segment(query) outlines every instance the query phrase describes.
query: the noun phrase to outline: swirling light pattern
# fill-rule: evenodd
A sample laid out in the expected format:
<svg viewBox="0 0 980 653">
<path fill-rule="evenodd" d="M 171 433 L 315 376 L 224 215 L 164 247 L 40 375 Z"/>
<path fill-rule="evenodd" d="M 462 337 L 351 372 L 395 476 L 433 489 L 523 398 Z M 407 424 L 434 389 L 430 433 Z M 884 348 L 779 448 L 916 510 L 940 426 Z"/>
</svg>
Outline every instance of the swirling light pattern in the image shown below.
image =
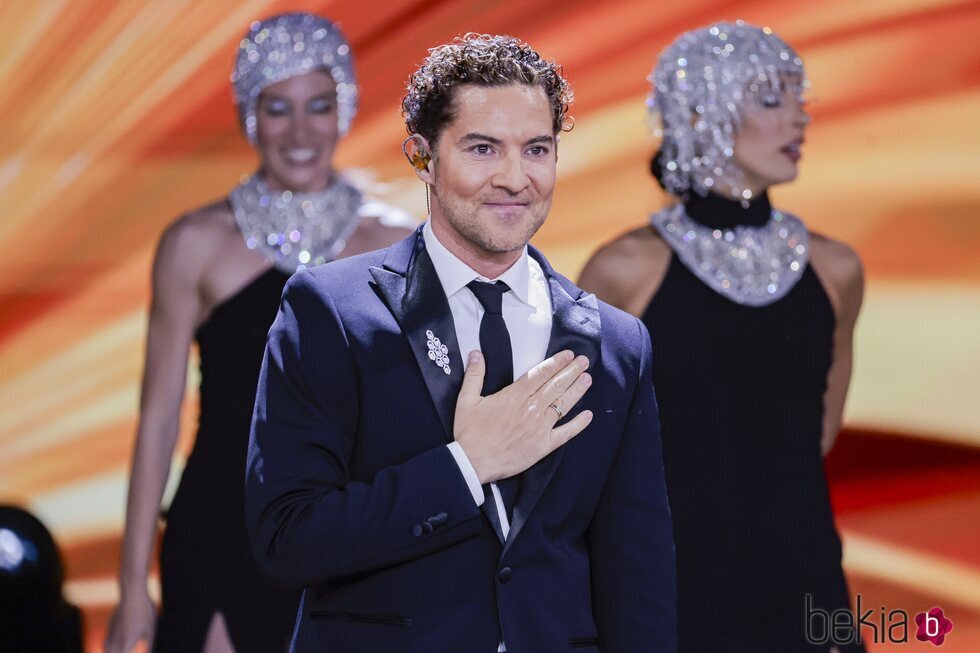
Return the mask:
<svg viewBox="0 0 980 653">
<path fill-rule="evenodd" d="M 0 198 L 0 498 L 24 503 L 44 519 L 66 551 L 70 594 L 86 611 L 89 645 L 96 651 L 113 601 L 128 463 L 134 434 L 153 245 L 166 224 L 185 211 L 224 194 L 256 165 L 254 156 L 239 132 L 228 79 L 236 46 L 251 20 L 286 10 L 319 11 L 340 22 L 352 45 L 361 86 L 359 118 L 338 152 L 340 165 L 370 168 L 386 200 L 421 215 L 425 196 L 398 149 L 405 133 L 397 110 L 405 81 L 428 47 L 467 31 L 513 33 L 562 62 L 574 85 L 576 129 L 562 137 L 556 198 L 550 220 L 534 241 L 573 278 L 597 244 L 643 222 L 666 202 L 645 170 L 656 144 L 646 125 L 647 76 L 658 53 L 681 31 L 723 19 L 770 25 L 801 53 L 814 89 L 800 180 L 775 192 L 774 203 L 857 248 L 866 263 L 869 289 L 857 336 L 857 360 L 847 422 L 892 435 L 853 436 L 852 443 L 872 443 L 850 458 L 846 435 L 831 467 L 852 582 L 870 604 L 925 609 L 939 603 L 957 624 L 944 651 L 980 650 L 980 556 L 976 551 L 980 433 L 980 205 L 980 122 L 980 3 L 974 0 L 827 0 L 823 3 L 696 0 L 680 3 L 517 0 L 487 4 L 447 0 L 389 0 L 366 9 L 364 3 L 260 0 L 46 0 L 0 4 Z M 869 457 L 880 456 L 905 435 L 918 436 L 926 450 L 868 470 Z M 177 463 L 185 456 L 195 419 L 193 374 Z"/>
</svg>

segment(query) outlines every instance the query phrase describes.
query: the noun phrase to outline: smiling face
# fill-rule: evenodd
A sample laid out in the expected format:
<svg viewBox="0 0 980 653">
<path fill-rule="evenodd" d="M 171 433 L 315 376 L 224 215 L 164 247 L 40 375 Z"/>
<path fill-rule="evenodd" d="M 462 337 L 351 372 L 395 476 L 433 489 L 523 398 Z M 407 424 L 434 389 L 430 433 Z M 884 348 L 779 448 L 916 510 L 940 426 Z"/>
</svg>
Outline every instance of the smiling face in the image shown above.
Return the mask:
<svg viewBox="0 0 980 653">
<path fill-rule="evenodd" d="M 293 77 L 266 87 L 259 97 L 257 107 L 257 147 L 266 181 L 270 189 L 308 192 L 322 190 L 328 186 L 333 177 L 332 158 L 339 135 L 335 82 L 328 73 L 317 71 Z"/>
<path fill-rule="evenodd" d="M 453 92 L 452 119 L 438 134 L 438 146 L 428 172 L 420 176 L 433 187 L 432 227 L 438 237 L 456 256 L 481 273 L 488 266 L 509 266 L 518 258 L 523 248 L 544 222 L 550 209 L 556 177 L 556 140 L 553 130 L 553 112 L 542 87 L 517 83 L 493 88 L 464 83 Z"/>
<path fill-rule="evenodd" d="M 745 102 L 740 109 L 741 126 L 734 139 L 733 161 L 743 174 L 742 186 L 757 196 L 770 186 L 791 181 L 797 176 L 805 128 L 809 121 L 809 117 L 800 99 L 798 85 L 784 83 L 781 91 L 761 90 L 754 99 Z"/>
</svg>

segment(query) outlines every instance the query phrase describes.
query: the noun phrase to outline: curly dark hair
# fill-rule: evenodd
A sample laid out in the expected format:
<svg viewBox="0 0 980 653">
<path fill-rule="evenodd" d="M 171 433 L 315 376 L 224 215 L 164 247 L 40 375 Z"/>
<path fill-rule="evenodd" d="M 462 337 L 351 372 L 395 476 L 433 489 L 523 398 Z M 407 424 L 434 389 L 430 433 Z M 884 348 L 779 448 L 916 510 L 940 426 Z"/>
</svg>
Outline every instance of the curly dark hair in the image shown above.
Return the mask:
<svg viewBox="0 0 980 653">
<path fill-rule="evenodd" d="M 449 43 L 430 49 L 429 55 L 422 64 L 410 77 L 402 106 L 407 132 L 425 137 L 434 148 L 441 129 L 453 119 L 453 89 L 462 84 L 470 83 L 482 86 L 500 86 L 516 83 L 538 85 L 545 91 L 552 109 L 554 133 L 571 130 L 573 122 L 567 111 L 574 97 L 568 82 L 563 76 L 561 68 L 556 62 L 545 60 L 527 44 L 511 36 L 468 33 Z"/>
</svg>

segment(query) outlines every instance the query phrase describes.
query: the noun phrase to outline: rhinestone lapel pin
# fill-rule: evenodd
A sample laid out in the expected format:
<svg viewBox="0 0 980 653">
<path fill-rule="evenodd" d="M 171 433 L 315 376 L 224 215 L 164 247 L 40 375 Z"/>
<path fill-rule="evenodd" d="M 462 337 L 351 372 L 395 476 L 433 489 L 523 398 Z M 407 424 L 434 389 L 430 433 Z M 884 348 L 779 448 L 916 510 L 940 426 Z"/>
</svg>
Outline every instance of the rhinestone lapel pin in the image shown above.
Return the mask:
<svg viewBox="0 0 980 653">
<path fill-rule="evenodd" d="M 448 353 L 448 348 L 439 338 L 435 336 L 431 330 L 426 331 L 428 353 L 427 351 L 428 358 L 444 371 L 446 375 L 451 374 Z"/>
</svg>

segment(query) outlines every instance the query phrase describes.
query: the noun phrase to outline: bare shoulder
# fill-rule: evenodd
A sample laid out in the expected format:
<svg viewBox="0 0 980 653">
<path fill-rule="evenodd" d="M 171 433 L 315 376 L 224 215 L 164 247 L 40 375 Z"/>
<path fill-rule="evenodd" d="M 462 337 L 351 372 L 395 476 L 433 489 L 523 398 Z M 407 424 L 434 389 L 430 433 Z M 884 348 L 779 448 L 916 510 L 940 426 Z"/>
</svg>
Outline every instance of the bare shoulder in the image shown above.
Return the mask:
<svg viewBox="0 0 980 653">
<path fill-rule="evenodd" d="M 407 226 L 411 223 L 393 222 L 374 215 L 362 218 L 356 230 L 349 240 L 341 256 L 346 257 L 387 247 L 394 243 L 404 239 L 413 233 L 413 229 Z"/>
<path fill-rule="evenodd" d="M 198 275 L 212 258 L 215 251 L 219 249 L 231 231 L 235 230 L 234 219 L 230 209 L 225 201 L 218 201 L 191 211 L 174 220 L 164 231 L 160 239 L 156 254 L 155 273 L 171 274 L 183 277 Z"/>
<path fill-rule="evenodd" d="M 855 250 L 847 244 L 817 233 L 810 233 L 810 243 L 811 265 L 831 296 L 839 315 L 842 311 L 855 312 L 863 299 L 864 274 L 861 259 Z"/>
<path fill-rule="evenodd" d="M 583 275 L 603 279 L 621 280 L 636 275 L 639 271 L 634 266 L 648 267 L 655 266 L 660 261 L 669 261 L 671 252 L 669 247 L 655 231 L 646 225 L 622 234 L 599 248 L 587 262 Z"/>
<path fill-rule="evenodd" d="M 847 244 L 817 233 L 810 233 L 811 259 L 813 265 L 834 281 L 845 286 L 862 283 L 863 278 L 863 268 L 860 257 L 854 249 Z"/>
<path fill-rule="evenodd" d="M 414 227 L 409 223 L 394 221 L 390 221 L 381 217 L 370 216 L 362 219 L 360 228 L 373 237 L 387 241 L 393 242 L 407 237 L 414 232 Z"/>
<path fill-rule="evenodd" d="M 819 233 L 811 232 L 810 236 L 811 252 L 814 257 L 820 257 L 828 264 L 849 274 L 856 274 L 861 272 L 861 263 L 859 255 L 852 247 L 840 241 L 831 238 Z"/>
<path fill-rule="evenodd" d="M 671 251 L 668 245 L 652 227 L 646 225 L 622 234 L 598 249 L 587 262 L 579 280 L 580 287 L 597 295 L 600 299 L 635 315 L 640 314 L 661 282 L 671 257 Z"/>
</svg>

